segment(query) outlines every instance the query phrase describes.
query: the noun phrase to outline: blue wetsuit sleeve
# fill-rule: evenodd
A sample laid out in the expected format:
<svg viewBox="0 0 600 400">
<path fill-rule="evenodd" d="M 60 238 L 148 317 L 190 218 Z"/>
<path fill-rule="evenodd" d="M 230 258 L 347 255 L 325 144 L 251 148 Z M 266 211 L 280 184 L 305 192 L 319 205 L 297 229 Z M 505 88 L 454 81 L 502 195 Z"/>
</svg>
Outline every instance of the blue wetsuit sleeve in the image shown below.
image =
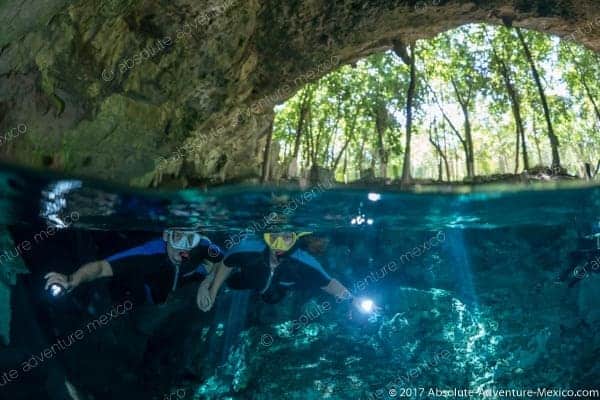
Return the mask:
<svg viewBox="0 0 600 400">
<path fill-rule="evenodd" d="M 206 246 L 207 250 L 207 254 L 206 258 L 210 261 L 214 263 L 217 263 L 223 261 L 224 257 L 224 253 L 222 249 L 217 245 L 209 241 L 208 242 L 208 243 L 203 244 Z"/>
<path fill-rule="evenodd" d="M 242 252 L 237 252 L 226 255 L 223 261 L 226 266 L 230 268 L 239 267 L 243 268 L 245 266 L 256 261 L 257 259 L 262 257 L 260 253 L 248 251 Z"/>
<path fill-rule="evenodd" d="M 301 272 L 303 286 L 308 287 L 321 288 L 325 287 L 330 283 L 332 279 L 322 266 L 320 262 L 308 253 L 302 250 L 297 250 L 289 257 L 294 261 L 300 264 L 304 267 Z"/>
<path fill-rule="evenodd" d="M 161 239 L 157 239 L 144 244 L 115 254 L 106 258 L 106 261 L 110 264 L 113 271 L 113 275 L 116 279 L 135 274 L 145 275 L 153 272 L 155 264 L 154 259 L 157 255 L 162 255 L 166 254 L 166 243 Z"/>
<path fill-rule="evenodd" d="M 134 255 L 131 256 L 120 258 L 110 262 L 113 273 L 113 278 L 118 280 L 123 279 L 131 279 L 143 281 L 145 280 L 147 276 L 157 273 L 161 271 L 161 264 L 160 260 L 157 260 L 155 255 Z"/>
<path fill-rule="evenodd" d="M 166 254 L 166 243 L 161 239 L 157 239 L 139 246 L 123 251 L 117 253 L 110 256 L 105 260 L 112 264 L 113 261 L 116 261 L 124 258 L 143 255 L 147 255 Z"/>
<path fill-rule="evenodd" d="M 266 249 L 266 245 L 262 241 L 251 239 L 247 239 L 237 245 L 230 248 L 226 253 L 223 260 L 225 265 L 230 268 L 237 267 L 243 267 L 251 263 L 255 263 L 262 258 L 262 252 Z"/>
<path fill-rule="evenodd" d="M 217 245 L 208 240 L 203 239 L 196 248 L 190 251 L 190 258 L 194 264 L 200 264 L 204 261 L 207 260 L 213 263 L 217 263 L 222 261 L 224 257 L 224 253 L 221 248 Z"/>
</svg>

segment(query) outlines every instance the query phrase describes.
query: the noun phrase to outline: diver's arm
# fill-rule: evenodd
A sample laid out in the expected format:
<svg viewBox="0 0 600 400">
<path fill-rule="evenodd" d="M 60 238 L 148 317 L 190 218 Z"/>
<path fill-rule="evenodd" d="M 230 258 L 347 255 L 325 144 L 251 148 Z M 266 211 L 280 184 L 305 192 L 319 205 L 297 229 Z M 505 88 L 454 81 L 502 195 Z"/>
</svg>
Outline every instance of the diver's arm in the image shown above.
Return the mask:
<svg viewBox="0 0 600 400">
<path fill-rule="evenodd" d="M 113 270 L 110 264 L 106 260 L 102 260 L 88 263 L 84 265 L 75 272 L 70 277 L 71 283 L 75 286 L 98 279 L 106 277 L 113 277 Z"/>
<path fill-rule="evenodd" d="M 46 282 L 45 286 L 46 290 L 51 284 L 58 284 L 64 287 L 68 290 L 71 290 L 83 283 L 90 282 L 105 277 L 113 277 L 113 270 L 110 264 L 105 260 L 101 260 L 85 264 L 79 268 L 76 272 L 69 276 L 54 272 L 51 272 L 45 275 Z"/>
<path fill-rule="evenodd" d="M 214 297 L 211 295 L 210 288 L 211 283 L 214 281 L 215 273 L 214 267 L 209 274 L 204 279 L 200 284 L 197 291 L 196 300 L 198 306 L 201 311 L 208 312 L 212 308 L 214 301 Z"/>
<path fill-rule="evenodd" d="M 208 288 L 210 288 L 211 285 L 214 281 L 216 273 L 217 268 L 216 265 L 204 279 L 200 284 L 202 286 Z"/>
<path fill-rule="evenodd" d="M 336 297 L 336 302 L 340 303 L 344 301 L 350 301 L 353 306 L 359 309 L 361 308 L 361 299 L 354 296 L 345 286 L 335 279 L 332 279 L 327 286 L 322 288 L 326 292 Z M 381 309 L 377 306 L 374 306 L 373 310 L 376 312 Z"/>
<path fill-rule="evenodd" d="M 205 291 L 208 296 L 209 292 L 211 286 L 215 279 L 216 274 L 220 263 L 212 264 L 214 263 L 210 263 L 207 267 L 208 275 L 206 275 L 204 279 L 202 281 L 199 286 L 199 291 Z"/>
<path fill-rule="evenodd" d="M 354 297 L 348 289 L 336 279 L 331 279 L 328 284 L 328 285 L 322 288 L 325 292 L 335 297 L 340 301 L 353 299 Z"/>
<path fill-rule="evenodd" d="M 222 285 L 232 272 L 233 268 L 229 268 L 222 262 L 216 265 L 216 272 L 210 288 L 210 293 L 213 299 L 215 299 Z"/>
</svg>

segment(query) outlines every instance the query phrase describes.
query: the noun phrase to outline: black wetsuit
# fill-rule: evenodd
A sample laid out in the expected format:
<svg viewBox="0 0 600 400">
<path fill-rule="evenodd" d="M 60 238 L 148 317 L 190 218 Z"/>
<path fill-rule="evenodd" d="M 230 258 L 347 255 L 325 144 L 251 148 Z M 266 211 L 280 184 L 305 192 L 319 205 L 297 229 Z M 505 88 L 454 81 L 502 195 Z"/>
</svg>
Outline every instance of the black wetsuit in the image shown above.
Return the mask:
<svg viewBox="0 0 600 400">
<path fill-rule="evenodd" d="M 167 252 L 166 242 L 159 238 L 134 248 L 114 254 L 106 259 L 112 267 L 114 285 L 121 290 L 129 291 L 133 297 L 139 301 L 145 301 L 152 304 L 165 302 L 171 291 L 190 282 L 200 282 L 207 276 L 207 270 L 202 262 L 206 260 L 217 263 L 223 259 L 223 253 L 218 246 L 207 240 L 203 239 L 198 246 L 191 251 L 190 261 L 182 263 L 179 267 L 174 265 L 169 258 Z"/>
<path fill-rule="evenodd" d="M 239 290 L 252 289 L 261 293 L 263 300 L 270 303 L 276 303 L 283 297 L 288 290 L 316 289 L 326 287 L 332 279 L 325 271 L 319 262 L 311 255 L 305 251 L 297 248 L 286 253 L 280 257 L 281 262 L 271 276 L 271 271 L 269 259 L 269 251 L 264 241 L 256 239 L 247 239 L 227 252 L 224 259 L 225 266 L 237 269 L 227 281 L 229 287 Z"/>
</svg>

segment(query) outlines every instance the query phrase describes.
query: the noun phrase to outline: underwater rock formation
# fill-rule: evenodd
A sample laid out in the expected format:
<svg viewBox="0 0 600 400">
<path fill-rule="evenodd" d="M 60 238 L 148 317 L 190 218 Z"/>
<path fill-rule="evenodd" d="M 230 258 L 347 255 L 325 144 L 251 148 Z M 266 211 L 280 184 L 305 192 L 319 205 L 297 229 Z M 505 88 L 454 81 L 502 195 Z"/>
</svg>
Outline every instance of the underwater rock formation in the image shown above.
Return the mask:
<svg viewBox="0 0 600 400">
<path fill-rule="evenodd" d="M 342 65 L 392 47 L 392 40 L 425 38 L 468 22 L 481 22 L 513 24 L 570 38 L 600 51 L 600 13 L 595 0 L 473 1 L 458 0 L 320 1 L 240 0 L 159 2 L 155 0 L 120 0 L 20 2 L 9 0 L 0 4 L 0 133 L 24 126 L 27 132 L 0 146 L 1 159 L 22 165 L 63 171 L 139 186 L 170 184 L 181 187 L 194 183 L 250 180 L 259 178 L 266 133 L 273 119 L 273 106 L 292 96 L 299 88 Z"/>
<path fill-rule="evenodd" d="M 440 260 L 436 251 L 402 265 L 398 270 L 365 281 L 366 288 L 357 294 L 386 292 L 381 300 L 385 310 L 382 317 L 374 321 L 349 320 L 344 306 L 325 298 L 289 297 L 276 307 L 261 304 L 248 318 L 248 326 L 233 345 L 222 367 L 207 376 L 197 391 L 203 399 L 242 398 L 250 392 L 254 398 L 316 399 L 325 398 L 390 399 L 403 388 L 463 387 L 473 389 L 495 387 L 543 387 L 560 381 L 591 387 L 598 374 L 593 357 L 600 349 L 590 317 L 593 304 L 589 295 L 597 280 L 584 280 L 573 290 L 554 282 L 552 273 L 540 267 L 534 260 L 561 260 L 564 254 L 557 244 L 565 242 L 565 232 L 551 230 L 543 234 L 544 245 L 540 247 L 540 239 L 527 238 L 527 230 L 507 230 L 486 234 L 486 240 L 476 239 L 482 232 L 449 232 L 442 253 L 463 244 L 479 242 L 466 260 L 461 254 L 446 255 Z M 391 251 L 397 254 L 417 245 L 419 241 L 409 239 Z M 474 272 L 470 283 L 464 274 Z M 573 370 L 585 371 L 573 376 Z"/>
<path fill-rule="evenodd" d="M 16 284 L 18 274 L 29 273 L 20 255 L 23 250 L 15 245 L 7 230 L 2 230 L 0 233 L 0 248 L 9 250 L 4 250 L 0 255 L 0 343 L 9 344 L 11 316 L 12 312 L 11 307 L 11 287 Z"/>
<path fill-rule="evenodd" d="M 0 382 L 13 399 L 47 398 L 48 392 L 65 388 L 65 379 L 86 398 L 135 399 L 384 399 L 403 388 L 523 388 L 554 387 L 557 382 L 574 389 L 595 387 L 600 375 L 597 359 L 599 353 L 597 297 L 599 254 L 596 242 L 585 235 L 597 226 L 598 188 L 554 194 L 528 192 L 507 194 L 508 204 L 488 194 L 432 197 L 404 195 L 389 201 L 397 207 L 379 215 L 388 194 L 383 194 L 375 207 L 360 206 L 377 224 L 349 229 L 337 226 L 317 233 L 307 246 L 331 276 L 335 276 L 357 296 L 369 298 L 382 309 L 378 316 L 364 314 L 318 290 L 289 292 L 279 304 L 266 304 L 257 293 L 224 289 L 210 313 L 200 312 L 196 303 L 196 284 L 180 287 L 166 303 L 153 305 L 134 302 L 128 310 L 121 294 L 104 279 L 82 286 L 65 297 L 54 298 L 44 293 L 42 277 L 50 270 L 70 273 L 80 265 L 158 237 L 158 231 L 135 231 L 134 209 L 110 214 L 100 204 L 111 196 L 82 181 L 72 197 L 58 190 L 53 198 L 82 212 L 80 221 L 98 221 L 122 224 L 124 230 L 65 228 L 56 231 L 51 240 L 33 240 L 46 225 L 12 225 L 12 239 L 0 243 L 9 249 L 28 240 L 35 245 L 21 256 L 31 273 L 19 275 L 10 300 L 13 308 L 9 346 L 0 345 L 0 375 L 14 370 L 19 380 Z M 357 198 L 370 198 L 366 192 L 347 203 L 331 201 L 327 193 L 321 193 L 322 204 L 309 212 L 327 221 L 330 207 L 345 216 L 355 215 Z M 243 196 L 235 193 L 221 199 L 222 204 L 261 204 L 261 198 L 272 212 L 271 193 L 258 192 Z M 234 219 L 239 214 L 204 207 L 196 209 L 204 217 Z M 573 285 L 561 279 L 563 270 L 576 264 L 588 267 L 583 273 L 572 271 L 576 281 Z M 145 211 L 157 203 L 154 198 L 145 206 L 130 198 L 121 200 Z M 23 360 L 42 359 L 34 370 L 24 370 Z M 228 243 L 230 232 L 215 234 L 215 243 Z M 575 227 L 572 214 L 563 211 L 570 205 L 582 224 Z M 64 221 L 53 207 L 43 207 L 53 211 L 54 221 Z M 160 213 L 157 209 L 150 222 L 153 227 Z"/>
</svg>

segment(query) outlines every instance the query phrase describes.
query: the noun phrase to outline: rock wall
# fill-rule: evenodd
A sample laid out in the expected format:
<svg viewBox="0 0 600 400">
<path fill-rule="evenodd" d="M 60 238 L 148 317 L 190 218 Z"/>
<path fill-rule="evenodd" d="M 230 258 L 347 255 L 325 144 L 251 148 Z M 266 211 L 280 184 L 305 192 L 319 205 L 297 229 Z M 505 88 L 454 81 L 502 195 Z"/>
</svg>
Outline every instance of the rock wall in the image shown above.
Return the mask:
<svg viewBox="0 0 600 400">
<path fill-rule="evenodd" d="M 600 51 L 600 12 L 595 0 L 497 0 L 487 1 L 441 0 L 380 0 L 376 1 L 272 0 L 177 1 L 135 0 L 17 2 L 10 0 L 0 5 L 0 131 L 4 139 L 0 148 L 1 159 L 30 167 L 47 168 L 139 186 L 172 184 L 179 187 L 202 182 L 212 183 L 258 178 L 266 136 L 272 122 L 274 105 L 292 96 L 299 88 L 344 64 L 390 48 L 392 40 L 425 38 L 469 22 L 509 23 L 571 38 Z M 26 133 L 14 135 L 15 128 L 26 126 Z"/>
</svg>

